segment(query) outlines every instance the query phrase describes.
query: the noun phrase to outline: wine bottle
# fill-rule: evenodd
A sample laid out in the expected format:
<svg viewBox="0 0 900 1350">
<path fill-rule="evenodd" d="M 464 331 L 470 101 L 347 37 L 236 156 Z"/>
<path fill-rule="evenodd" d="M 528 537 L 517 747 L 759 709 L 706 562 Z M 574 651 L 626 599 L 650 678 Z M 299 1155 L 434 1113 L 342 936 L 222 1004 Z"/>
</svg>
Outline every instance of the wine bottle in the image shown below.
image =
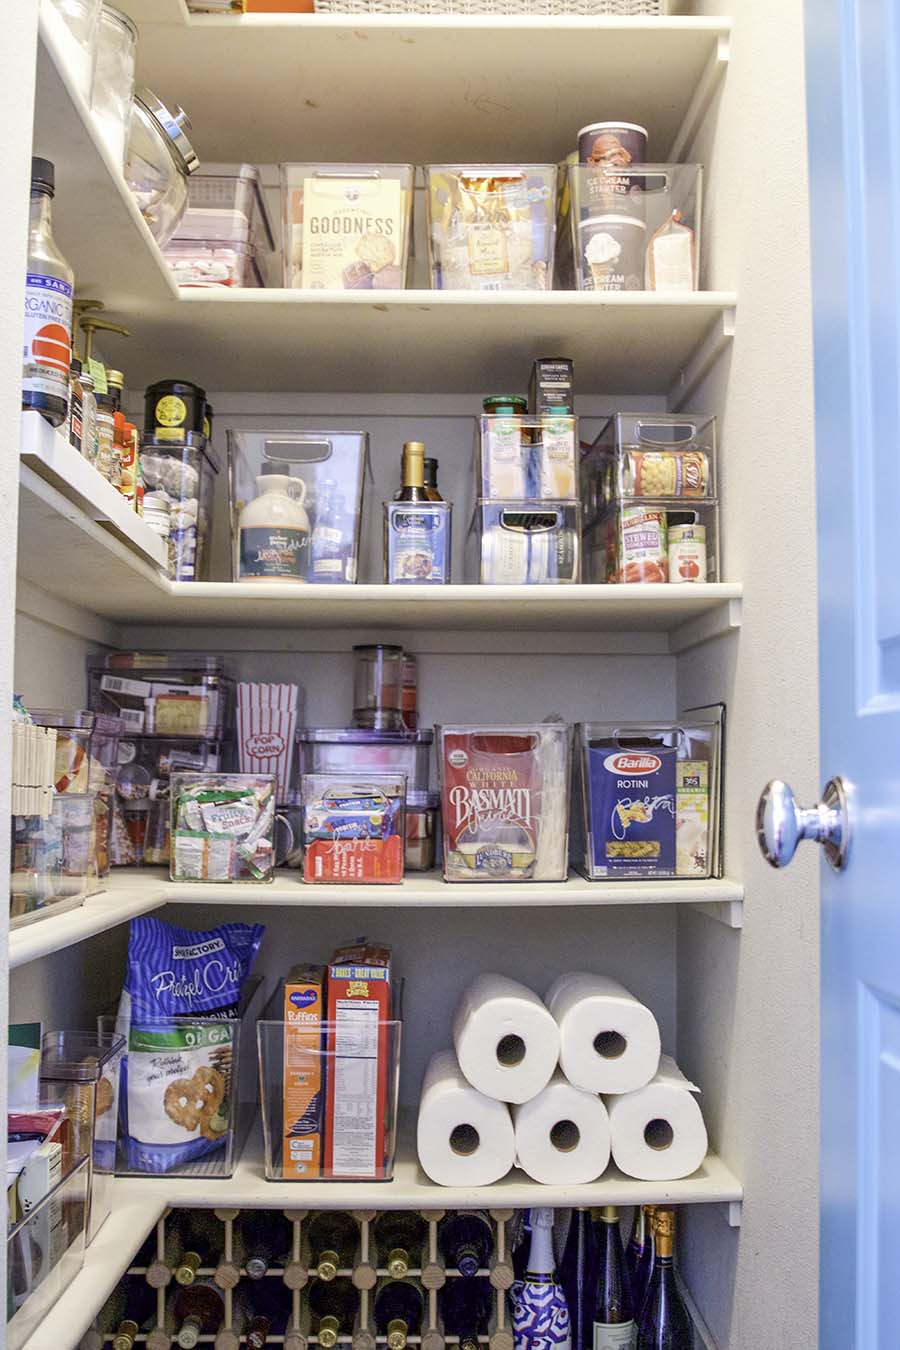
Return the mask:
<svg viewBox="0 0 900 1350">
<path fill-rule="evenodd" d="M 458 1336 L 460 1350 L 479 1350 L 479 1336 L 488 1336 L 493 1308 L 493 1294 L 489 1280 L 483 1277 L 450 1279 L 439 1292 L 438 1299 L 445 1336 Z"/>
<path fill-rule="evenodd" d="M 374 1300 L 374 1317 L 378 1334 L 386 1337 L 389 1350 L 405 1350 L 410 1336 L 417 1334 L 420 1328 L 424 1310 L 423 1295 L 416 1285 L 402 1280 L 390 1280 L 384 1282 L 379 1289 Z"/>
<path fill-rule="evenodd" d="M 174 1268 L 174 1279 L 180 1286 L 189 1286 L 194 1282 L 201 1267 L 215 1267 L 221 1254 L 223 1233 L 221 1224 L 209 1211 L 195 1211 L 183 1216 L 178 1228 L 181 1244 L 181 1251 Z"/>
<path fill-rule="evenodd" d="M 606 1205 L 600 1212 L 597 1248 L 596 1300 L 594 1313 L 593 1342 L 594 1350 L 634 1350 L 635 1334 L 634 1306 L 630 1278 L 625 1260 L 620 1231 L 618 1208 Z"/>
<path fill-rule="evenodd" d="M 597 1234 L 588 1209 L 579 1208 L 572 1211 L 567 1238 L 560 1264 L 560 1282 L 566 1297 L 570 1319 L 573 1350 L 593 1350 L 594 1327 L 597 1287 Z"/>
<path fill-rule="evenodd" d="M 385 1269 L 391 1278 L 397 1280 L 404 1278 L 410 1269 L 420 1267 L 422 1253 L 427 1237 L 427 1226 L 421 1216 L 411 1211 L 381 1213 L 373 1225 L 378 1265 Z"/>
<path fill-rule="evenodd" d="M 438 460 L 432 457 L 425 457 L 424 462 L 424 484 L 429 501 L 444 501 L 439 491 L 437 482 Z"/>
<path fill-rule="evenodd" d="M 631 1280 L 633 1293 L 637 1293 L 637 1276 L 641 1258 L 648 1240 L 648 1226 L 646 1222 L 645 1207 L 641 1206 L 634 1207 L 631 1231 L 625 1254 L 626 1262 Z"/>
<path fill-rule="evenodd" d="M 354 1263 L 358 1239 L 358 1226 L 349 1214 L 337 1211 L 323 1211 L 313 1217 L 308 1226 L 309 1255 L 309 1267 L 321 1280 L 328 1281 L 335 1279 L 339 1270 L 351 1268 Z"/>
<path fill-rule="evenodd" d="M 279 1278 L 256 1281 L 250 1286 L 243 1285 L 233 1294 L 231 1326 L 238 1333 L 249 1350 L 262 1350 L 275 1337 L 282 1337 L 286 1331 L 293 1307 L 292 1295 Z"/>
<path fill-rule="evenodd" d="M 276 1211 L 257 1211 L 249 1210 L 241 1213 L 235 1230 L 234 1239 L 240 1263 L 248 1278 L 255 1281 L 263 1278 L 271 1267 L 287 1264 L 291 1257 L 293 1242 L 293 1225 L 284 1215 Z"/>
<path fill-rule="evenodd" d="M 639 1318 L 637 1336 L 637 1350 L 693 1350 L 694 1342 L 692 1321 L 676 1284 L 673 1264 L 675 1213 L 671 1208 L 656 1207 L 652 1222 L 655 1254 L 652 1273 Z"/>
<path fill-rule="evenodd" d="M 112 1350 L 134 1350 L 137 1338 L 154 1327 L 157 1320 L 157 1293 L 142 1276 L 126 1276 L 107 1301 L 98 1320 L 98 1327 L 104 1334 L 104 1344 L 111 1338 Z"/>
<path fill-rule="evenodd" d="M 424 474 L 425 448 L 424 443 L 410 441 L 403 444 L 401 471 L 402 484 L 398 500 L 404 502 L 423 502 L 428 500 Z"/>
<path fill-rule="evenodd" d="M 198 1343 L 200 1336 L 217 1333 L 224 1321 L 225 1309 L 223 1294 L 212 1280 L 197 1280 L 179 1289 L 172 1303 L 172 1315 L 177 1329 L 175 1339 L 180 1350 L 192 1350 Z"/>
<path fill-rule="evenodd" d="M 462 1212 L 446 1215 L 438 1227 L 438 1245 L 446 1267 L 458 1270 L 461 1275 L 471 1277 L 487 1266 L 493 1246 L 493 1233 L 489 1220 L 481 1213 L 476 1211 Z"/>
<path fill-rule="evenodd" d="M 522 1217 L 517 1239 L 512 1250 L 512 1262 L 516 1281 L 524 1280 L 530 1248 L 531 1236 L 530 1210 L 519 1211 Z"/>
<path fill-rule="evenodd" d="M 533 1207 L 530 1211 L 531 1241 L 527 1267 L 523 1281 L 516 1286 L 514 1293 L 513 1326 L 515 1350 L 565 1350 L 571 1350 L 571 1323 L 565 1295 L 557 1281 L 552 1241 L 553 1209 Z"/>
<path fill-rule="evenodd" d="M 637 1266 L 632 1290 L 636 1314 L 640 1314 L 647 1291 L 654 1266 L 655 1250 L 655 1243 L 653 1231 L 653 1221 L 656 1205 L 643 1206 L 645 1241 Z"/>
<path fill-rule="evenodd" d="M 335 1346 L 341 1336 L 349 1337 L 353 1334 L 359 1295 L 348 1278 L 340 1278 L 333 1281 L 314 1280 L 310 1287 L 308 1298 L 311 1319 L 311 1330 L 317 1335 L 319 1344 L 327 1350 Z"/>
</svg>

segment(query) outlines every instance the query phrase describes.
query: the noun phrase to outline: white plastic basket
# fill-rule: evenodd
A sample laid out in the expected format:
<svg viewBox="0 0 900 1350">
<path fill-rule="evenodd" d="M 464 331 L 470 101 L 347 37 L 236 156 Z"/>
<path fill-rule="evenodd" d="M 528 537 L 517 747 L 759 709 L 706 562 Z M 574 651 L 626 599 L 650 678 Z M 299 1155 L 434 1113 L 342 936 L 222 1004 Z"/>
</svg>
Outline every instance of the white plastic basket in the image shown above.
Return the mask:
<svg viewBox="0 0 900 1350">
<path fill-rule="evenodd" d="M 440 14 L 518 16 L 522 15 L 642 17 L 668 14 L 669 0 L 315 0 L 316 12 L 348 14 Z"/>
</svg>

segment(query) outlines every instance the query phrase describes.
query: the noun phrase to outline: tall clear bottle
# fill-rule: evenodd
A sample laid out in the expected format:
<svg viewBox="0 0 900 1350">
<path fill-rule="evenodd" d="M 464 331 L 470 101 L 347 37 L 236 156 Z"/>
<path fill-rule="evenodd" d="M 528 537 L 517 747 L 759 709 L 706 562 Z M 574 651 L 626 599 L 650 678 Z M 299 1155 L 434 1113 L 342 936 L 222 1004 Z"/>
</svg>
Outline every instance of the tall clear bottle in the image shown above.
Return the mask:
<svg viewBox="0 0 900 1350">
<path fill-rule="evenodd" d="M 674 1242 L 675 1214 L 673 1209 L 657 1207 L 652 1222 L 655 1254 L 652 1273 L 639 1318 L 637 1336 L 637 1350 L 694 1350 L 693 1323 L 675 1282 L 674 1263 Z"/>
<path fill-rule="evenodd" d="M 540 1207 L 530 1209 L 531 1245 L 524 1279 L 514 1287 L 513 1327 L 515 1350 L 572 1350 L 571 1325 L 565 1293 L 557 1281 L 553 1248 L 553 1209 Z"/>
<path fill-rule="evenodd" d="M 593 1350 L 634 1350 L 636 1333 L 635 1314 L 630 1278 L 626 1263 L 621 1239 L 618 1209 L 612 1205 L 601 1208 L 597 1236 L 596 1296 L 593 1333 Z"/>
<path fill-rule="evenodd" d="M 52 202 L 55 190 L 55 172 L 53 162 L 35 156 L 32 160 L 31 194 L 25 298 L 22 409 L 39 411 L 54 427 L 66 422 L 69 400 L 69 376 L 71 356 L 74 273 L 55 243 L 52 230 Z"/>
</svg>

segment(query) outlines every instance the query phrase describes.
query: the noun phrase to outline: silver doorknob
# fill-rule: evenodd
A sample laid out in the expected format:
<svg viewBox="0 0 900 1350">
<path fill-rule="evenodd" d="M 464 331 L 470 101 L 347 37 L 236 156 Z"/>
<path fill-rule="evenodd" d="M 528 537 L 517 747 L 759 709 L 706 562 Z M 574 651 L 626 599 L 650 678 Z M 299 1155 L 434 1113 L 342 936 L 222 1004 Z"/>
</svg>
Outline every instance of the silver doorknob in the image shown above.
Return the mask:
<svg viewBox="0 0 900 1350">
<path fill-rule="evenodd" d="M 789 785 L 780 780 L 774 780 L 767 785 L 759 799 L 756 818 L 757 838 L 764 857 L 773 867 L 780 868 L 790 863 L 801 840 L 811 840 L 824 846 L 827 861 L 838 872 L 846 866 L 850 843 L 850 826 L 847 789 L 841 778 L 833 778 L 825 785 L 820 802 L 815 807 L 805 808 L 799 806 Z"/>
</svg>

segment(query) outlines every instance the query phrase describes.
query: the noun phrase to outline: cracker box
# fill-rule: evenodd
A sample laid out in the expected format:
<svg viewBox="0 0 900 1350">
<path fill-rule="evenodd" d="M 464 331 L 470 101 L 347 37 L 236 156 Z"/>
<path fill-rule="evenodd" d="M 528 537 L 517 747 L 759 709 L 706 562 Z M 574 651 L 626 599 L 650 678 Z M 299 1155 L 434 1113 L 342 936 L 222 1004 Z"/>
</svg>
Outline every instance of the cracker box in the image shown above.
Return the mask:
<svg viewBox="0 0 900 1350">
<path fill-rule="evenodd" d="M 325 968 L 299 964 L 290 971 L 283 981 L 284 1050 L 283 1075 L 283 1174 L 285 1178 L 300 1177 L 308 1179 L 321 1177 L 324 1149 L 325 1059 L 322 1052 L 322 1029 L 325 1012 Z"/>
<path fill-rule="evenodd" d="M 391 948 L 362 942 L 336 949 L 328 968 L 328 1064 L 325 1165 L 328 1177 L 375 1177 L 383 1173 L 387 1149 L 386 1114 L 389 1068 L 388 1022 L 392 1014 Z"/>
</svg>

